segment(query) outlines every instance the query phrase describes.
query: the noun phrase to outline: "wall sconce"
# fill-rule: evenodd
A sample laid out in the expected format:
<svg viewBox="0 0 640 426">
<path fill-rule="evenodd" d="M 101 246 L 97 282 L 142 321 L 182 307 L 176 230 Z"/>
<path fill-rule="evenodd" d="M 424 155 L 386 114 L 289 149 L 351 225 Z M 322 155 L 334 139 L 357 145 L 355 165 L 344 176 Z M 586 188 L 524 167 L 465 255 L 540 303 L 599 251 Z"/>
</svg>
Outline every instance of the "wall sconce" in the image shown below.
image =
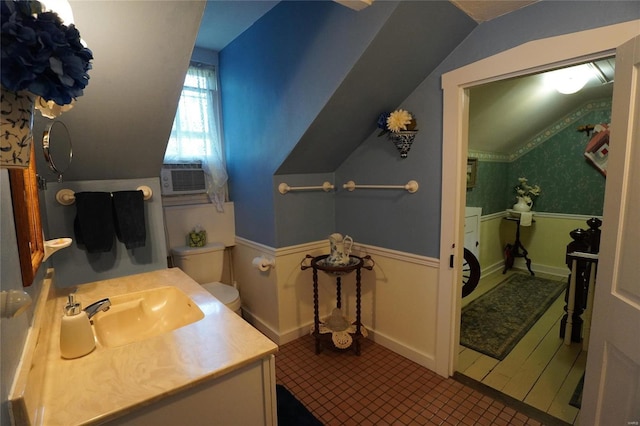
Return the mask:
<svg viewBox="0 0 640 426">
<path fill-rule="evenodd" d="M 32 300 L 29 294 L 20 290 L 0 291 L 0 317 L 5 318 L 12 318 L 21 314 L 32 304 Z"/>
</svg>

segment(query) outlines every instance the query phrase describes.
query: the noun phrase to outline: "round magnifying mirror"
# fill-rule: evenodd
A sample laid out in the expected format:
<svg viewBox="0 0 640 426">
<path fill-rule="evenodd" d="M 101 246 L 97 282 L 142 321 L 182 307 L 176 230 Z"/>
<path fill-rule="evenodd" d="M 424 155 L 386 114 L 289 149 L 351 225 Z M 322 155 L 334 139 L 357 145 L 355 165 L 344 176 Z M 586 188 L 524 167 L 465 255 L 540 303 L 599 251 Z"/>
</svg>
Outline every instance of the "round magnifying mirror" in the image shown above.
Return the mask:
<svg viewBox="0 0 640 426">
<path fill-rule="evenodd" d="M 67 170 L 72 160 L 73 154 L 71 140 L 67 127 L 62 121 L 53 121 L 45 130 L 43 136 L 43 148 L 45 160 L 48 163 L 50 170 L 58 175 L 58 182 L 62 182 L 63 173 Z"/>
</svg>

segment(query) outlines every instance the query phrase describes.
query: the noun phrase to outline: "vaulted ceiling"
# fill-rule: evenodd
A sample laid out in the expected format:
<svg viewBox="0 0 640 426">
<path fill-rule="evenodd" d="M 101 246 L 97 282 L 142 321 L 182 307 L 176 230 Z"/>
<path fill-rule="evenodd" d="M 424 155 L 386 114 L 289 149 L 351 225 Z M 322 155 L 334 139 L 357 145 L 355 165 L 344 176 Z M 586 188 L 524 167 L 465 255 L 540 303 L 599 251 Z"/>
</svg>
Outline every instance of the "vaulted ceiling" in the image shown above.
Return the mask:
<svg viewBox="0 0 640 426">
<path fill-rule="evenodd" d="M 279 2 L 279 0 L 247 1 L 228 0 L 208 0 L 196 42 L 196 46 L 210 50 L 219 51 L 259 19 Z M 488 21 L 536 2 L 539 0 L 448 0 L 455 5 L 478 23 Z"/>
<path fill-rule="evenodd" d="M 612 84 L 602 84 L 594 75 L 581 92 L 571 95 L 564 95 L 550 89 L 543 74 L 529 76 L 493 83 L 474 88 L 471 93 L 470 130 L 470 150 L 508 154 L 514 151 L 546 126 L 589 101 L 612 97 Z M 274 7 L 279 1 L 208 1 L 196 43 L 198 47 L 219 51 Z M 536 0 L 451 0 L 449 1 L 478 23 L 489 21 L 537 2 Z M 499 132 L 496 131 L 496 123 L 499 123 Z"/>
<path fill-rule="evenodd" d="M 599 71 L 588 72 L 588 79 L 582 90 L 572 94 L 565 94 L 558 92 L 551 81 L 553 72 L 539 73 L 495 82 L 475 87 L 470 90 L 469 136 L 469 150 L 497 154 L 509 155 L 514 153 L 547 127 L 591 101 L 611 99 L 613 91 L 613 80 L 615 68 L 615 59 L 607 58 L 595 62 Z"/>
</svg>

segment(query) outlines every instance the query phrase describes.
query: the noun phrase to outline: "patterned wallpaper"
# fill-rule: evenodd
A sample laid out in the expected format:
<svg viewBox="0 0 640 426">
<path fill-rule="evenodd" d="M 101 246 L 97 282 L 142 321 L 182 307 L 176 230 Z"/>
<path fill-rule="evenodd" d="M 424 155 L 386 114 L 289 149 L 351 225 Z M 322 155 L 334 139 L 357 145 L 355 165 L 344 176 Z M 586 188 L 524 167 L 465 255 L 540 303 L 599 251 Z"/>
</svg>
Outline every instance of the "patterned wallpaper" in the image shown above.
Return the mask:
<svg viewBox="0 0 640 426">
<path fill-rule="evenodd" d="M 605 178 L 592 166 L 585 161 L 582 153 L 590 138 L 585 133 L 576 131 L 578 126 L 588 124 L 609 123 L 611 115 L 611 99 L 606 99 L 588 103 L 549 126 L 506 158 L 492 157 L 482 154 L 470 152 L 470 157 L 479 157 L 475 188 L 467 190 L 467 206 L 483 207 L 483 215 L 499 212 L 511 207 L 515 202 L 515 193 L 513 189 L 518 183 L 518 178 L 523 176 L 528 178 L 530 184 L 539 184 L 543 192 L 534 202 L 533 211 L 590 215 L 602 215 L 604 196 Z"/>
<path fill-rule="evenodd" d="M 505 210 L 507 208 L 505 202 L 505 194 L 508 194 L 512 188 L 509 181 L 509 171 L 510 163 L 506 162 L 486 161 L 479 159 L 477 165 L 476 184 L 474 188 L 468 189 L 466 193 L 467 197 L 466 202 L 466 206 L 482 207 L 482 214 L 485 215 Z"/>
</svg>

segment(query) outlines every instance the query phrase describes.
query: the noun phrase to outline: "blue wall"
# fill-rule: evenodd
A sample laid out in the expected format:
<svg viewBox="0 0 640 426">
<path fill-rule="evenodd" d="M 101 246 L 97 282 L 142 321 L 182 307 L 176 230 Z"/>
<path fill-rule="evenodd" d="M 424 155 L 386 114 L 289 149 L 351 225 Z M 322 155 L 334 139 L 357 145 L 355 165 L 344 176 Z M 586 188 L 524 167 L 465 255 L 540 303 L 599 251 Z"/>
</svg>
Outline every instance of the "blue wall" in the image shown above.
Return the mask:
<svg viewBox="0 0 640 426">
<path fill-rule="evenodd" d="M 384 194 L 359 195 L 359 199 L 338 198 L 336 217 L 340 229 L 348 229 L 353 238 L 371 244 L 433 257 L 439 257 L 440 206 L 441 192 L 442 142 L 442 111 L 441 74 L 532 40 L 640 18 L 640 2 L 562 2 L 542 1 L 507 15 L 479 25 L 401 105 L 417 115 L 421 130 L 407 159 L 402 163 L 374 132 L 335 173 L 339 178 L 349 176 L 357 182 L 375 180 L 382 183 L 402 182 L 408 179 L 416 179 L 420 184 L 420 191 L 414 195 L 396 194 L 392 197 Z"/>
<path fill-rule="evenodd" d="M 236 206 L 236 231 L 239 236 L 271 246 L 277 246 L 275 227 L 273 175 L 356 61 L 364 49 L 396 5 L 392 2 L 383 2 L 358 14 L 334 2 L 315 2 L 281 2 L 220 53 L 220 74 L 222 90 L 222 107 L 231 199 Z"/>
<path fill-rule="evenodd" d="M 15 229 L 15 223 L 13 219 L 13 209 L 9 179 L 7 170 L 0 169 L 0 211 L 2 219 L 0 233 L 0 290 L 4 291 L 13 290 L 26 290 L 34 302 L 26 312 L 14 318 L 0 318 L 0 333 L 2 353 L 0 357 L 0 394 L 2 398 L 2 404 L 0 410 L 0 425 L 6 425 L 10 424 L 7 399 L 22 352 L 33 316 L 33 308 L 37 299 L 46 270 L 46 266 L 42 265 L 38 271 L 31 286 L 26 288 L 22 288 L 22 281 Z"/>
<path fill-rule="evenodd" d="M 281 246 L 284 242 L 295 241 L 303 225 L 324 221 L 326 209 L 306 213 L 307 220 L 277 231 L 287 234 L 277 237 L 275 224 L 286 211 L 275 210 L 273 172 L 287 155 L 357 56 L 357 48 L 341 55 L 333 51 L 356 45 L 361 48 L 362 39 L 370 39 L 382 20 L 390 13 L 390 2 L 380 2 L 356 15 L 322 2 L 283 2 L 220 54 L 225 129 L 230 175 L 231 197 L 236 203 L 237 235 L 268 245 Z M 419 181 L 420 189 L 415 195 L 402 191 L 336 191 L 334 202 L 327 197 L 327 203 L 335 203 L 335 230 L 350 235 L 358 242 L 439 258 L 442 145 L 442 103 L 441 74 L 529 41 L 640 18 L 640 2 L 567 2 L 543 1 L 480 25 L 426 78 L 401 105 L 416 115 L 420 131 L 407 159 L 401 159 L 392 145 L 375 131 L 359 145 L 334 173 L 336 186 L 350 180 L 365 184 L 403 184 L 412 179 Z M 338 23 L 347 16 L 358 16 L 354 24 L 366 26 L 361 32 L 351 31 L 347 40 L 339 35 L 345 30 Z M 416 56 L 428 48 L 408 42 Z M 311 84 L 317 84 L 310 97 L 306 95 Z"/>
<path fill-rule="evenodd" d="M 49 182 L 44 193 L 45 203 L 47 210 L 45 221 L 48 228 L 47 239 L 70 237 L 74 240 L 71 246 L 56 253 L 49 261 L 56 271 L 56 286 L 61 287 L 69 287 L 81 284 L 167 268 L 167 247 L 165 239 L 160 183 L 158 178 L 148 178 L 144 179 L 130 179 L 89 181 Z M 78 247 L 74 231 L 74 222 L 77 210 L 75 205 L 62 205 L 55 200 L 56 194 L 60 189 L 69 189 L 75 192 L 88 191 L 104 191 L 108 192 L 128 190 L 134 190 L 142 185 L 150 187 L 153 193 L 152 198 L 144 202 L 144 213 L 146 229 L 145 246 L 128 250 L 115 236 L 112 249 L 108 252 L 90 253 Z"/>
</svg>

